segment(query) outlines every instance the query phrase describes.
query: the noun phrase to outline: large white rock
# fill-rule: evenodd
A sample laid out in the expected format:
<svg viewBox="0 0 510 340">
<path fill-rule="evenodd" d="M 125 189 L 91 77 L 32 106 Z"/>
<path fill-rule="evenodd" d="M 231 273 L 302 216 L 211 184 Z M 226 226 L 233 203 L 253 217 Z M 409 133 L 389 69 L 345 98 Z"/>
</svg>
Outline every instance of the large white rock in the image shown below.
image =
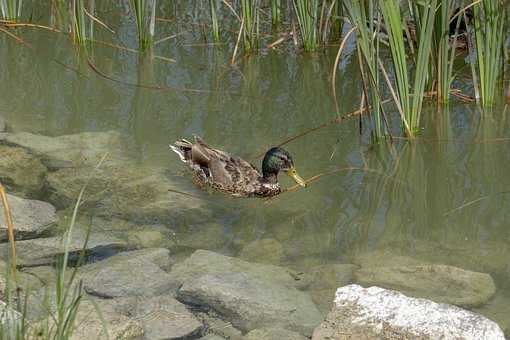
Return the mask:
<svg viewBox="0 0 510 340">
<path fill-rule="evenodd" d="M 408 297 L 399 292 L 376 287 L 364 288 L 358 285 L 349 285 L 338 289 L 336 293 L 335 306 L 324 322 L 315 329 L 312 340 L 340 339 L 478 339 L 504 339 L 504 334 L 496 323 L 482 316 L 451 305 L 437 303 L 424 299 Z"/>
</svg>

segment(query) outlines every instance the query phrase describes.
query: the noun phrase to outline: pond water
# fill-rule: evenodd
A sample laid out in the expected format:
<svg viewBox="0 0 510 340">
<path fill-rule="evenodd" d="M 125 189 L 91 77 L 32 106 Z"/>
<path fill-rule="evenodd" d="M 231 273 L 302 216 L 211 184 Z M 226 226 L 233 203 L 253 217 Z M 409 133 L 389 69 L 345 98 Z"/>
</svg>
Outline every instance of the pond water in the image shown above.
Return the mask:
<svg viewBox="0 0 510 340">
<path fill-rule="evenodd" d="M 371 145 L 366 133 L 360 138 L 358 120 L 354 119 L 318 130 L 286 144 L 301 175 L 306 178 L 322 173 L 328 173 L 306 188 L 289 192 L 269 201 L 257 199 L 236 199 L 196 189 L 177 156 L 169 151 L 168 144 L 180 138 L 199 134 L 211 145 L 238 155 L 258 165 L 261 153 L 275 144 L 359 107 L 361 90 L 356 58 L 348 52 L 342 62 L 337 81 L 338 108 L 331 94 L 330 76 L 336 48 L 317 54 L 295 54 L 285 50 L 267 51 L 248 57 L 242 57 L 236 66 L 230 66 L 232 43 L 214 47 L 203 45 L 201 33 L 182 22 L 177 25 L 161 23 L 158 36 L 179 35 L 156 46 L 154 54 L 175 60 L 141 59 L 134 53 L 96 44 L 91 57 L 98 70 L 117 81 L 100 76 L 79 59 L 75 49 L 65 35 L 39 30 L 17 30 L 17 34 L 33 46 L 33 51 L 0 34 L 0 112 L 15 130 L 53 136 L 83 132 L 118 131 L 126 145 L 124 152 L 133 164 L 166 168 L 170 176 L 178 178 L 179 190 L 193 195 L 192 200 L 200 200 L 212 213 L 205 218 L 176 218 L 163 226 L 169 230 L 173 242 L 192 239 L 184 248 L 206 248 L 237 257 L 247 245 L 262 239 L 276 240 L 279 248 L 278 264 L 304 271 L 319 264 L 355 262 L 359 254 L 369 254 L 391 267 L 397 255 L 431 263 L 446 264 L 491 275 L 497 286 L 495 298 L 477 310 L 495 320 L 505 329 L 510 325 L 510 248 L 510 194 L 509 123 L 505 107 L 495 108 L 482 116 L 477 106 L 454 102 L 447 108 L 437 109 L 433 103 L 425 109 L 422 136 L 413 142 L 396 138 L 392 145 Z M 116 34 L 101 31 L 96 38 L 136 48 L 136 36 L 131 18 L 122 11 L 122 5 L 104 13 Z M 136 88 L 132 83 L 165 86 L 161 89 Z M 269 249 L 265 255 L 274 263 L 276 249 Z M 285 188 L 294 184 L 281 174 L 280 179 Z M 41 8 L 33 8 L 35 13 L 45 19 Z M 257 254 L 257 260 L 264 262 L 264 254 Z"/>
</svg>

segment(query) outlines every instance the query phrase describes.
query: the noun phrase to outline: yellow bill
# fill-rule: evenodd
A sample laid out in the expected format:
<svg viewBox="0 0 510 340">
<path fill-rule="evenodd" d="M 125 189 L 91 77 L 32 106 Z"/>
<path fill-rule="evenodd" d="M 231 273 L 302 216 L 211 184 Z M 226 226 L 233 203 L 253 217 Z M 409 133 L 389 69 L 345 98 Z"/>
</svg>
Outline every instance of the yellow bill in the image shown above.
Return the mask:
<svg viewBox="0 0 510 340">
<path fill-rule="evenodd" d="M 300 176 L 298 174 L 294 167 L 292 167 L 287 173 L 296 183 L 303 187 L 306 187 L 306 181 Z"/>
</svg>

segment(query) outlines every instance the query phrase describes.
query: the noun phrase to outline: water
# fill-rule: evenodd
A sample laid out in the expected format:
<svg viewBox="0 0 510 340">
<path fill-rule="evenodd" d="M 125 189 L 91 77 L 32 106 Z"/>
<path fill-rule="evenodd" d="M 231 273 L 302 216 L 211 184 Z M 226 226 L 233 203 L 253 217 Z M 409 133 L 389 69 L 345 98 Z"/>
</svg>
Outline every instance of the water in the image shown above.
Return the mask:
<svg viewBox="0 0 510 340">
<path fill-rule="evenodd" d="M 284 194 L 268 202 L 252 199 L 235 199 L 196 190 L 190 179 L 183 180 L 187 190 L 206 202 L 214 215 L 205 223 L 189 225 L 184 219 L 166 227 L 177 240 L 202 235 L 195 243 L 236 257 L 247 244 L 260 239 L 277 239 L 285 253 L 281 264 L 301 270 L 323 263 L 349 263 L 359 254 L 374 252 L 406 256 L 428 262 L 446 264 L 491 274 L 497 284 L 497 295 L 490 304 L 477 310 L 495 319 L 505 328 L 509 325 L 508 303 L 510 298 L 509 227 L 510 154 L 508 150 L 509 124 L 505 108 L 496 108 L 482 118 L 476 106 L 455 102 L 448 109 L 437 110 L 433 104 L 425 111 L 422 137 L 412 142 L 396 139 L 392 146 L 370 144 L 366 134 L 359 138 L 357 118 L 316 131 L 286 145 L 303 177 L 329 172 L 307 188 Z M 337 77 L 338 109 L 331 95 L 330 76 L 335 49 L 314 56 L 267 50 L 230 67 L 232 43 L 214 48 L 195 44 L 201 37 L 191 26 L 181 23 L 161 25 L 157 36 L 180 35 L 157 46 L 154 53 L 177 61 L 143 60 L 133 53 L 99 45 L 94 48 L 93 61 L 99 70 L 117 81 L 100 76 L 81 62 L 66 36 L 37 30 L 15 31 L 34 47 L 34 51 L 0 34 L 0 112 L 16 130 L 55 136 L 86 131 L 119 131 L 127 146 L 126 153 L 134 164 L 166 167 L 171 175 L 182 176 L 184 167 L 168 149 L 168 143 L 198 133 L 210 144 L 260 165 L 260 154 L 276 143 L 358 108 L 360 100 L 360 84 L 355 56 L 347 56 Z M 123 8 L 114 8 L 104 14 L 117 34 L 99 33 L 97 38 L 136 48 L 134 25 L 128 16 L 114 14 Z M 132 86 L 132 83 L 167 86 L 158 90 Z M 281 174 L 281 182 L 285 188 L 294 184 Z M 42 13 L 42 8 L 34 8 L 34 13 Z"/>
</svg>

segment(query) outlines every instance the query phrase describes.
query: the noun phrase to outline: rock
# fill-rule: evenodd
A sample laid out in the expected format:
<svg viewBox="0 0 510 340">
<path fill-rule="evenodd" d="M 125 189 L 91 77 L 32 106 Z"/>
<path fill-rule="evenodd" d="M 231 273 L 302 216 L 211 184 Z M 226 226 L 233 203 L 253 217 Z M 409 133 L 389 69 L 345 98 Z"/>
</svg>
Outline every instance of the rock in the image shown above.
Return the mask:
<svg viewBox="0 0 510 340">
<path fill-rule="evenodd" d="M 223 337 L 222 337 L 215 334 L 209 334 L 197 339 L 200 340 L 223 340 L 228 339 Z M 230 338 L 229 340 L 231 340 Z"/>
<path fill-rule="evenodd" d="M 265 327 L 291 328 L 305 335 L 310 335 L 313 329 L 321 320 L 321 315 L 312 301 L 309 295 L 296 289 L 294 279 L 285 268 L 270 265 L 251 263 L 235 258 L 225 256 L 208 251 L 198 250 L 184 261 L 173 266 L 170 275 L 180 287 L 177 296 L 179 300 L 190 304 L 209 307 L 221 315 L 222 319 L 230 321 L 236 328 L 246 332 L 256 328 Z"/>
<path fill-rule="evenodd" d="M 498 323 L 498 324 L 508 338 L 508 334 L 510 331 L 510 297 L 505 294 L 504 290 L 499 289 L 494 297 L 487 303 L 480 307 L 472 309 L 472 311 L 480 314 Z"/>
<path fill-rule="evenodd" d="M 46 177 L 47 170 L 40 160 L 29 153 L 23 148 L 0 145 L 0 158 L 2 161 L 0 164 L 0 182 L 6 187 L 8 191 L 23 197 L 39 198 L 42 194 L 42 190 L 44 186 Z"/>
<path fill-rule="evenodd" d="M 161 246 L 165 242 L 165 238 L 161 231 L 155 230 L 141 229 L 143 230 L 133 230 L 128 233 L 128 244 L 136 248 L 144 248 L 157 247 Z"/>
<path fill-rule="evenodd" d="M 262 328 L 250 331 L 242 340 L 305 340 L 309 339 L 299 334 L 285 329 L 273 328 Z"/>
<path fill-rule="evenodd" d="M 237 340 L 243 340 L 242 332 L 234 327 L 230 322 L 227 322 L 220 319 L 219 315 L 210 310 L 206 313 L 200 312 L 194 314 L 205 324 L 208 334 L 212 337 L 213 335 L 218 336 L 222 339 Z"/>
<path fill-rule="evenodd" d="M 175 237 L 177 245 L 194 249 L 219 250 L 225 247 L 229 242 L 229 238 L 231 236 L 228 230 L 225 226 L 215 222 L 205 222 L 207 223 L 202 223 L 190 225 L 186 225 L 185 228 L 179 229 L 175 231 Z"/>
<path fill-rule="evenodd" d="M 115 310 L 114 305 L 111 300 L 95 300 L 93 301 L 85 299 L 79 305 L 75 323 L 75 328 L 70 339 L 74 340 L 93 339 L 139 339 L 143 337 L 143 329 L 141 324 L 136 320 L 127 317 L 119 313 Z M 34 332 L 44 327 L 45 321 L 33 324 L 32 328 Z M 49 317 L 51 327 L 52 321 Z"/>
<path fill-rule="evenodd" d="M 43 285 L 48 285 L 54 282 L 57 274 L 57 270 L 52 266 L 38 266 L 36 267 L 26 267 L 21 270 L 21 272 L 31 276 L 32 277 L 37 279 Z"/>
<path fill-rule="evenodd" d="M 107 132 L 85 132 L 76 134 L 53 137 L 34 134 L 26 132 L 12 133 L 0 133 L 0 143 L 18 146 L 28 149 L 33 154 L 41 158 L 44 164 L 48 167 L 54 169 L 64 167 L 76 167 L 85 165 L 92 166 L 96 166 L 105 154 L 109 153 L 109 159 L 122 157 L 122 144 L 120 134 L 116 132 L 111 131 Z"/>
<path fill-rule="evenodd" d="M 397 255 L 390 247 L 389 249 L 378 249 L 371 252 L 366 253 L 362 253 L 354 255 L 351 259 L 352 263 L 362 267 L 386 267 L 390 266 L 392 267 L 421 265 L 428 264 L 430 263 L 420 260 L 407 256 Z"/>
<path fill-rule="evenodd" d="M 285 256 L 282 245 L 276 240 L 271 238 L 256 240 L 246 245 L 240 252 L 239 257 L 247 261 L 253 262 L 274 264 L 277 265 L 283 262 Z"/>
<path fill-rule="evenodd" d="M 170 275 L 161 269 L 169 259 L 169 250 L 161 248 L 156 248 L 152 249 L 146 249 L 121 253 L 105 260 L 82 267 L 81 274 L 85 290 L 90 294 L 101 297 L 110 298 L 128 296 L 139 296 L 143 295 L 148 296 L 164 294 L 171 290 L 174 286 Z"/>
<path fill-rule="evenodd" d="M 11 211 L 14 229 L 14 235 L 16 239 L 27 239 L 37 237 L 44 233 L 50 227 L 57 222 L 57 217 L 55 213 L 55 208 L 50 204 L 42 201 L 30 200 L 7 194 L 7 198 Z M 7 232 L 7 228 L 4 215 L 4 210 L 3 207 L 0 211 L 0 242 L 4 242 L 8 239 Z"/>
<path fill-rule="evenodd" d="M 49 237 L 43 238 L 20 241 L 16 242 L 17 260 L 17 265 L 20 267 L 49 265 L 55 263 L 57 256 L 63 254 L 62 237 Z M 99 233 L 92 233 L 89 238 L 86 248 L 89 255 L 96 253 L 105 251 L 107 249 L 118 251 L 125 248 L 125 243 L 114 237 Z M 83 248 L 86 237 L 86 233 L 75 230 L 72 236 L 71 242 L 68 248 L 71 258 L 76 257 Z M 0 257 L 6 258 L 11 248 L 7 242 L 0 244 Z"/>
<path fill-rule="evenodd" d="M 312 340 L 366 339 L 464 339 L 504 339 L 503 333 L 496 323 L 476 314 L 451 305 L 439 304 L 425 299 L 413 298 L 408 297 L 398 292 L 377 287 L 373 287 L 365 289 L 358 285 L 349 285 L 338 289 L 336 293 L 335 306 L 323 323 L 314 330 Z"/>
<path fill-rule="evenodd" d="M 396 289 L 410 296 L 427 298 L 437 302 L 447 303 L 465 307 L 479 306 L 486 302 L 494 295 L 496 288 L 492 278 L 489 274 L 474 272 L 465 270 L 455 267 L 444 265 L 415 265 L 413 266 L 385 267 L 363 267 L 355 272 L 355 281 L 364 286 L 370 286 L 375 285 L 390 289 Z"/>
<path fill-rule="evenodd" d="M 132 297 L 113 299 L 116 311 L 128 316 L 136 320 L 142 325 L 144 332 L 144 338 L 148 340 L 169 339 L 184 339 L 193 338 L 201 333 L 204 327 L 202 323 L 192 314 L 187 310 L 185 306 L 172 297 L 167 295 L 162 296 L 146 297 Z"/>
<path fill-rule="evenodd" d="M 47 178 L 50 193 L 47 199 L 61 209 L 74 205 L 80 191 L 91 175 L 92 179 L 88 185 L 82 210 L 94 216 L 109 218 L 113 217 L 145 223 L 174 223 L 177 217 L 184 217 L 188 220 L 204 221 L 211 213 L 201 199 L 176 192 L 180 190 L 185 192 L 190 191 L 168 176 L 164 168 L 135 166 L 129 163 L 112 161 L 95 170 L 91 167 L 84 167 L 76 169 L 65 168 L 49 173 Z"/>
<path fill-rule="evenodd" d="M 325 264 L 312 267 L 306 271 L 301 279 L 299 288 L 304 289 L 309 291 L 313 300 L 323 315 L 325 315 L 331 310 L 336 289 L 343 286 L 347 285 L 352 282 L 353 276 L 353 271 L 357 266 L 350 264 Z"/>
</svg>

